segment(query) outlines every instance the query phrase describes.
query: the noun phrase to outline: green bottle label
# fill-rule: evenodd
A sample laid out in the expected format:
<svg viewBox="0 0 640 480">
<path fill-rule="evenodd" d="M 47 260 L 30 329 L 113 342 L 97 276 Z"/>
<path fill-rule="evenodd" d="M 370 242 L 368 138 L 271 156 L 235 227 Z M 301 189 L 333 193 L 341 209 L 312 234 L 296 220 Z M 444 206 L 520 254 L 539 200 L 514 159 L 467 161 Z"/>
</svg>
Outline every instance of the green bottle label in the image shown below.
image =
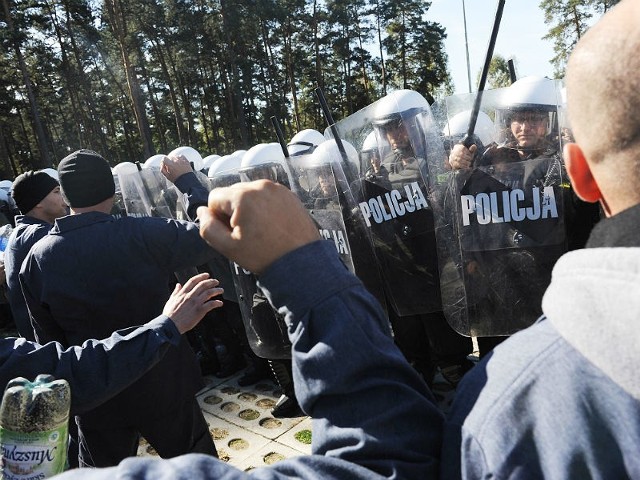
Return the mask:
<svg viewBox="0 0 640 480">
<path fill-rule="evenodd" d="M 37 432 L 16 432 L 0 427 L 0 436 L 1 460 L 0 468 L 3 480 L 34 480 L 47 478 L 63 472 L 66 464 L 66 459 L 68 432 L 68 423 L 63 423 L 55 429 Z"/>
</svg>

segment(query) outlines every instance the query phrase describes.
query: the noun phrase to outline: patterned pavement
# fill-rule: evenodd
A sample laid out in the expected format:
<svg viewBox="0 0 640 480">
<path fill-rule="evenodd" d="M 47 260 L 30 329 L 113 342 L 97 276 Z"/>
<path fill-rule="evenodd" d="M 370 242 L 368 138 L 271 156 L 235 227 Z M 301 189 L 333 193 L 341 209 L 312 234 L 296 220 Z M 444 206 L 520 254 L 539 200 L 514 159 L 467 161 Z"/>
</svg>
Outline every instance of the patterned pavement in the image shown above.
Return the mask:
<svg viewBox="0 0 640 480">
<path fill-rule="evenodd" d="M 209 426 L 221 459 L 244 471 L 248 471 L 259 466 L 269 465 L 283 459 L 311 453 L 311 418 L 305 416 L 301 417 L 277 419 L 271 416 L 270 412 L 281 393 L 275 383 L 264 380 L 252 386 L 241 387 L 236 383 L 245 371 L 241 371 L 226 379 L 220 379 L 213 376 L 204 376 L 207 385 L 197 396 Z M 456 390 L 437 374 L 432 390 L 441 409 L 446 412 L 450 407 Z M 138 455 L 156 455 L 152 448 L 143 440 L 138 451 Z"/>
<path fill-rule="evenodd" d="M 197 395 L 221 459 L 245 471 L 261 466 L 268 465 L 282 459 L 311 453 L 311 421 L 309 417 L 302 417 L 277 419 L 271 416 L 270 412 L 280 395 L 278 387 L 272 381 L 262 381 L 254 385 L 246 387 L 238 386 L 237 381 L 243 374 L 243 370 L 231 377 L 222 379 L 211 376 L 204 376 L 207 386 Z M 143 440 L 138 451 L 138 455 L 155 455 L 153 449 Z"/>
</svg>

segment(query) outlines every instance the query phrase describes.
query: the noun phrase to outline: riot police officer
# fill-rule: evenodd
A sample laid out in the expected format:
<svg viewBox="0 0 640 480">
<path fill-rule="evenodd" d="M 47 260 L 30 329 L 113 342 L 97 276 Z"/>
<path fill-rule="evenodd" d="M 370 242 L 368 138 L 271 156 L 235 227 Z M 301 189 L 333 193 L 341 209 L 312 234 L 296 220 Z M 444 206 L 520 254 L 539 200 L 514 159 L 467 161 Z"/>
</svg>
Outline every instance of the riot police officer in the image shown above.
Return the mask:
<svg viewBox="0 0 640 480">
<path fill-rule="evenodd" d="M 455 385 L 472 365 L 467 356 L 472 353 L 472 340 L 459 334 L 449 326 L 442 311 L 432 208 L 429 200 L 427 157 L 432 154 L 442 159 L 443 152 L 439 135 L 434 129 L 428 102 L 419 93 L 409 90 L 402 90 L 391 93 L 376 103 L 373 125 L 382 152 L 388 144 L 388 154 L 381 160 L 388 173 L 389 195 L 396 199 L 399 207 L 401 202 L 405 211 L 398 215 L 403 208 L 395 209 L 393 222 L 385 222 L 390 226 L 383 235 L 388 235 L 389 245 L 401 259 L 406 256 L 406 262 L 388 262 L 382 267 L 387 279 L 387 291 L 390 302 L 389 315 L 396 341 L 405 356 L 420 372 L 430 385 L 438 369 L 446 380 Z M 412 294 L 403 297 L 398 288 Z M 419 295 L 424 301 L 420 304 L 415 303 Z M 389 289 L 390 281 L 398 284 Z"/>
<path fill-rule="evenodd" d="M 482 150 L 475 144 L 468 148 L 461 144 L 454 145 L 449 156 L 450 167 L 459 172 L 454 178 L 458 212 L 462 211 L 457 227 L 461 246 L 461 264 L 470 330 L 477 332 L 481 358 L 508 335 L 533 323 L 540 313 L 540 299 L 550 280 L 551 269 L 557 258 L 569 248 L 581 247 L 598 216 L 597 210 L 578 199 L 569 188 L 560 154 L 557 113 L 559 93 L 557 81 L 537 77 L 524 77 L 505 89 L 486 92 L 485 105 L 495 107 L 496 140 Z M 482 195 L 495 196 L 496 202 L 489 208 L 491 219 L 485 218 Z M 536 204 L 554 208 L 550 218 L 533 215 Z M 522 208 L 534 208 L 528 218 L 520 219 L 510 213 Z"/>
<path fill-rule="evenodd" d="M 235 279 L 238 291 L 243 318 L 250 346 L 256 355 L 267 360 L 282 393 L 271 412 L 274 417 L 293 417 L 302 415 L 294 390 L 291 357 L 291 344 L 288 338 L 283 316 L 272 308 L 263 292 L 257 285 L 255 276 L 251 272 L 245 271 L 235 266 Z M 265 179 L 284 185 L 291 189 L 291 175 L 281 147 L 278 143 L 266 143 L 253 146 L 243 156 L 238 173 L 243 182 Z"/>
<path fill-rule="evenodd" d="M 375 132 L 371 131 L 367 136 L 364 141 L 360 151 L 360 167 L 364 172 L 364 178 L 369 181 L 376 183 L 386 188 L 391 189 L 391 185 L 389 181 L 389 172 L 386 167 L 382 164 L 382 160 Z"/>
</svg>

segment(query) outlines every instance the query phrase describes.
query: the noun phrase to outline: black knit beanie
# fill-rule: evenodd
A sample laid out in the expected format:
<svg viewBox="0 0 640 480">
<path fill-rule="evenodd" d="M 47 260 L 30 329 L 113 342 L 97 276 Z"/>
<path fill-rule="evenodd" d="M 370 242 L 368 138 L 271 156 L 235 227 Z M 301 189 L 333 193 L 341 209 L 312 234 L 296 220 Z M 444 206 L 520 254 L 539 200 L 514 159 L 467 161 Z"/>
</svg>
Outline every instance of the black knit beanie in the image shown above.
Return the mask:
<svg viewBox="0 0 640 480">
<path fill-rule="evenodd" d="M 59 182 L 43 171 L 27 171 L 16 178 L 12 185 L 11 194 L 20 212 L 25 215 L 30 211 L 58 186 Z"/>
<path fill-rule="evenodd" d="M 89 150 L 83 149 L 75 152 L 62 159 L 58 167 L 60 185 L 70 207 L 82 208 L 95 205 L 115 195 L 115 187 L 112 172 L 106 160 L 96 152 Z"/>
</svg>

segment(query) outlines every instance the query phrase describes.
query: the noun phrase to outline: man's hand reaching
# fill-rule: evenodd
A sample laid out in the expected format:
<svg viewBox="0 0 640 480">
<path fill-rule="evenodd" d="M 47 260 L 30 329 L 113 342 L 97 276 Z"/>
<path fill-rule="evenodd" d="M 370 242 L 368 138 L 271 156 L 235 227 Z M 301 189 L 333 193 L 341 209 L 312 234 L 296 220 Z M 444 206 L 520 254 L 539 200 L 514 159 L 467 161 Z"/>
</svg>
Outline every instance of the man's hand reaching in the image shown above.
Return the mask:
<svg viewBox="0 0 640 480">
<path fill-rule="evenodd" d="M 223 288 L 218 288 L 219 282 L 215 279 L 210 279 L 208 273 L 204 273 L 193 276 L 183 285 L 177 284 L 174 289 L 163 310 L 163 314 L 169 317 L 175 324 L 181 335 L 196 326 L 209 311 L 222 306 L 222 301 L 212 299 L 223 293 Z"/>
</svg>

